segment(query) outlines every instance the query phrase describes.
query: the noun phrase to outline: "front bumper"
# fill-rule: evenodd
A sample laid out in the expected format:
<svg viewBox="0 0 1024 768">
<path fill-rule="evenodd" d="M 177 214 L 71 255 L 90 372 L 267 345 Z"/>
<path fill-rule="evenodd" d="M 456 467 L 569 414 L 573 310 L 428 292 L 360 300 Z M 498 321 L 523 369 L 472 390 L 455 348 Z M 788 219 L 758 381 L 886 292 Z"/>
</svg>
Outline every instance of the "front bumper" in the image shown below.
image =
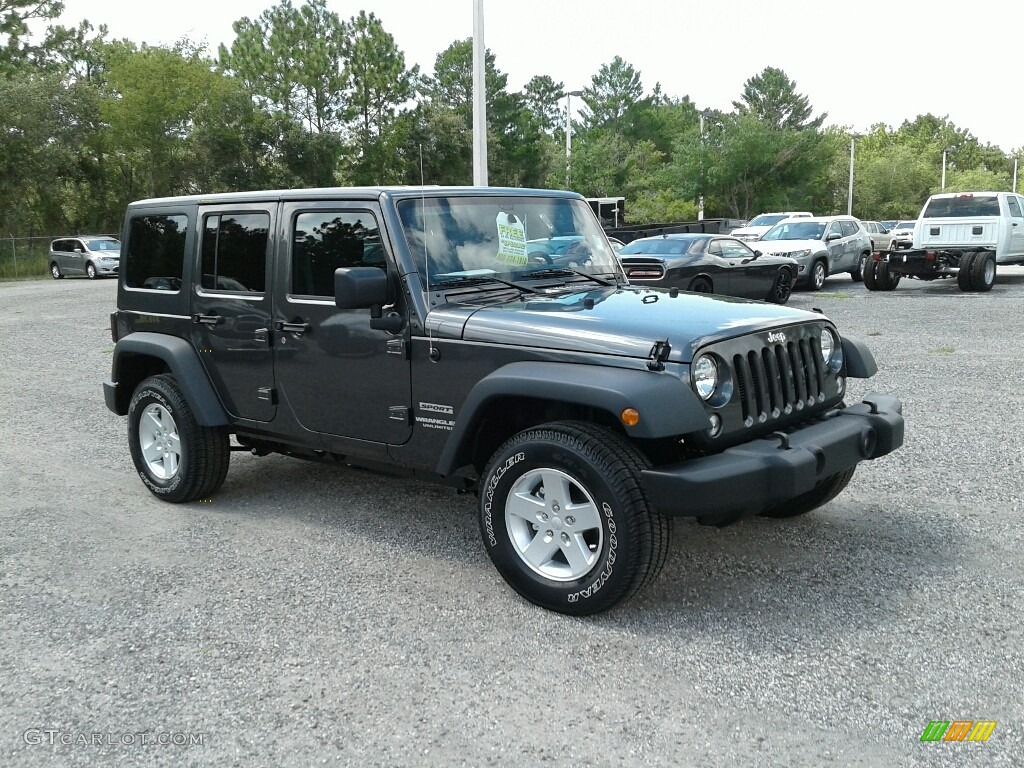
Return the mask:
<svg viewBox="0 0 1024 768">
<path fill-rule="evenodd" d="M 642 480 L 646 493 L 657 509 L 665 514 L 714 519 L 732 519 L 755 514 L 812 490 L 816 484 L 865 460 L 871 460 L 890 453 L 903 444 L 904 426 L 901 401 L 893 396 L 872 393 L 861 403 L 842 409 L 833 410 L 808 425 L 731 448 L 717 454 L 644 471 Z"/>
</svg>

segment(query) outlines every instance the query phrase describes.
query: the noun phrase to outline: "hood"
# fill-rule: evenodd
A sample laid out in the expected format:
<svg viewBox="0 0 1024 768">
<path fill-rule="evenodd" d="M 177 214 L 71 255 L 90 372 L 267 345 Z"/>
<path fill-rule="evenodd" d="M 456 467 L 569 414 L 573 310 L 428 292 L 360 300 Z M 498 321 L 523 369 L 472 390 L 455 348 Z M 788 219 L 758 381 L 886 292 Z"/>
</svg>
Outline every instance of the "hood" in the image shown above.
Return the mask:
<svg viewBox="0 0 1024 768">
<path fill-rule="evenodd" d="M 431 311 L 427 324 L 436 335 L 475 341 L 578 352 L 606 354 L 645 359 L 649 357 L 655 342 L 668 340 L 672 350 L 669 361 L 689 363 L 695 351 L 708 343 L 757 331 L 809 321 L 822 321 L 823 315 L 771 304 L 727 297 L 680 292 L 674 298 L 667 290 L 630 287 L 570 291 L 548 295 L 528 295 L 518 299 L 486 306 L 450 305 Z"/>
<path fill-rule="evenodd" d="M 735 237 L 747 238 L 754 237 L 758 238 L 769 230 L 772 226 L 748 226 L 731 230 L 729 235 Z"/>
<path fill-rule="evenodd" d="M 765 241 L 763 240 L 758 242 L 757 248 L 764 253 L 779 254 L 786 254 L 805 250 L 809 250 L 813 253 L 824 248 L 824 242 L 817 240 L 773 240 Z"/>
</svg>

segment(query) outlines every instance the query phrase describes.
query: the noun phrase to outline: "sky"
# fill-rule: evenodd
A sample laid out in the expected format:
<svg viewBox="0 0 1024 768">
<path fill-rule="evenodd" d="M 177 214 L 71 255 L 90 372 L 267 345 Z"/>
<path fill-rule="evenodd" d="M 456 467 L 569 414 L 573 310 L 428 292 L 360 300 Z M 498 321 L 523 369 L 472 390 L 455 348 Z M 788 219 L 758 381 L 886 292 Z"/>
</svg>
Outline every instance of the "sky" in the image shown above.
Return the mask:
<svg viewBox="0 0 1024 768">
<path fill-rule="evenodd" d="M 857 3 L 828 0 L 730 0 L 726 3 L 679 0 L 484 0 L 485 45 L 495 54 L 497 68 L 508 75 L 509 90 L 520 90 L 533 75 L 548 75 L 571 91 L 587 87 L 601 66 L 619 55 L 640 73 L 646 94 L 659 82 L 664 93 L 676 97 L 688 96 L 699 107 L 730 111 L 746 80 L 769 66 L 783 69 L 818 114 L 827 112 L 826 125 L 838 125 L 863 134 L 878 122 L 895 127 L 924 113 L 945 117 L 983 142 L 998 146 L 1008 153 L 1024 147 L 1024 104 L 1021 96 L 1024 6 L 1019 0 L 997 0 L 980 6 L 958 5 L 954 15 L 934 0 L 863 0 Z M 232 22 L 244 16 L 256 18 L 274 1 L 230 0 L 65 0 L 65 12 L 58 22 L 70 26 L 83 19 L 108 25 L 111 37 L 155 44 L 172 44 L 182 36 L 205 41 L 213 51 L 233 40 Z M 328 7 L 345 20 L 363 10 L 375 12 L 411 64 L 431 73 L 436 56 L 454 41 L 472 36 L 474 0 L 328 0 Z"/>
</svg>

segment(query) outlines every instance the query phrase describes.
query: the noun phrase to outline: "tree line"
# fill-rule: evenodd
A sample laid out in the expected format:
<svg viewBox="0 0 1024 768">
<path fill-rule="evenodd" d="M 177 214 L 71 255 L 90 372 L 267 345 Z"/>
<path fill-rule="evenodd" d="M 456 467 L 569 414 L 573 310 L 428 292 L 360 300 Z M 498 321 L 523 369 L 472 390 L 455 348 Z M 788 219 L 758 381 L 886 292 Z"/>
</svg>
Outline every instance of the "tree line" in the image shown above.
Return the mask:
<svg viewBox="0 0 1024 768">
<path fill-rule="evenodd" d="M 49 26 L 44 36 L 29 35 L 29 21 L 55 19 L 63 10 L 60 0 L 0 0 L 0 235 L 16 237 L 60 233 L 118 231 L 126 204 L 140 198 L 253 189 L 402 184 L 470 184 L 472 179 L 472 40 L 456 40 L 438 55 L 430 73 L 409 64 L 375 13 L 362 12 L 344 21 L 321 0 L 281 1 L 258 16 L 234 22 L 235 40 L 215 52 L 187 39 L 167 47 L 110 39 L 105 25 Z M 702 196 L 707 217 L 747 218 L 766 210 L 811 210 L 821 214 L 846 212 L 851 135 L 845 128 L 829 127 L 785 72 L 770 67 L 748 78 L 731 111 L 701 109 L 689 99 L 644 86 L 640 72 L 619 57 L 600 67 L 573 106 L 571 170 L 565 156 L 565 85 L 544 74 L 535 75 L 521 91 L 513 91 L 490 50 L 486 55 L 489 183 L 498 186 L 570 188 L 587 196 L 625 196 L 629 222 L 693 220 Z M 947 152 L 946 190 L 1010 189 L 1013 163 L 998 147 L 984 144 L 946 118 L 923 114 L 895 128 L 880 124 L 856 139 L 854 214 L 864 218 L 914 218 L 926 196 L 939 190 L 943 149 Z"/>
</svg>

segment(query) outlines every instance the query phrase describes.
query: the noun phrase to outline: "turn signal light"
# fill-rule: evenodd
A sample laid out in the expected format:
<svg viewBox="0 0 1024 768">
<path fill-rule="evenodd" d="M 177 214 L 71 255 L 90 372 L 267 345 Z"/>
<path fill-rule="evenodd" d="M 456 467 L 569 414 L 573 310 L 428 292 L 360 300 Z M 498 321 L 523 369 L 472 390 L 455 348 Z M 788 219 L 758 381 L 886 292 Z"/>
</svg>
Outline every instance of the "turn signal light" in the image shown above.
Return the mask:
<svg viewBox="0 0 1024 768">
<path fill-rule="evenodd" d="M 639 423 L 640 415 L 638 411 L 634 408 L 626 408 L 621 411 L 620 417 L 621 421 L 627 426 L 635 426 Z"/>
</svg>

